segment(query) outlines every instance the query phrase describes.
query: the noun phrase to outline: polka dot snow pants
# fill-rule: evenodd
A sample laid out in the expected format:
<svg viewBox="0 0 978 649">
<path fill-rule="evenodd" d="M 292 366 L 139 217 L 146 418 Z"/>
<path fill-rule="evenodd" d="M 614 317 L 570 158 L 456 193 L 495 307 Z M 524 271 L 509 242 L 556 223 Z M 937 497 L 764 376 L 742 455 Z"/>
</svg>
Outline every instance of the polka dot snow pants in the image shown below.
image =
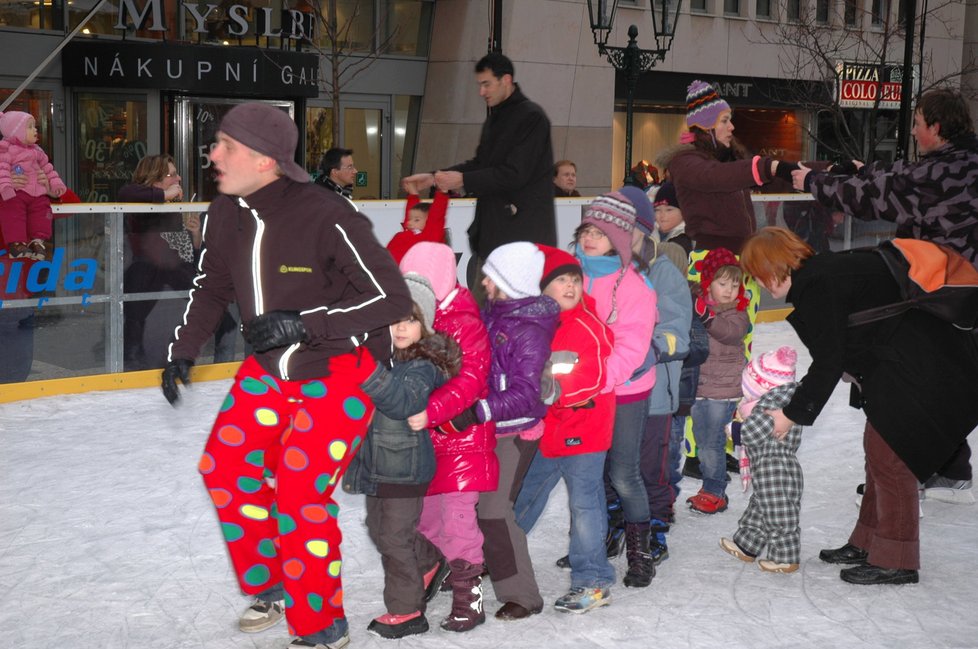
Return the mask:
<svg viewBox="0 0 978 649">
<path fill-rule="evenodd" d="M 285 592 L 286 617 L 291 635 L 306 636 L 329 627 L 335 619 L 344 617 L 338 507 L 331 495 L 365 436 L 374 406 L 359 386 L 376 365 L 368 351 L 332 358 L 328 377 L 305 381 L 285 381 L 269 375 L 252 356 L 244 361 L 214 423 L 199 468 L 218 514 L 233 567 L 243 592 L 253 596 L 281 583 Z M 274 488 L 266 482 L 265 476 L 275 476 Z"/>
</svg>

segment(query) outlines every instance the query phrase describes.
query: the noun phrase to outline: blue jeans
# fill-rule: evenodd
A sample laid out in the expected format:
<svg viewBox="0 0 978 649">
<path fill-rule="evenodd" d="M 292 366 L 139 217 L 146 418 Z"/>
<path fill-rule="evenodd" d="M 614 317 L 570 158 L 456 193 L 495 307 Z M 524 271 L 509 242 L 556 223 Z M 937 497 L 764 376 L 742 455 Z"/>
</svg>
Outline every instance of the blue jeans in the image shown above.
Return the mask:
<svg viewBox="0 0 978 649">
<path fill-rule="evenodd" d="M 725 451 L 726 441 L 725 426 L 731 421 L 736 407 L 736 401 L 705 399 L 697 399 L 692 407 L 691 414 L 693 418 L 693 432 L 703 478 L 703 490 L 718 496 L 724 496 L 727 480 Z"/>
<path fill-rule="evenodd" d="M 681 464 L 683 452 L 683 443 L 685 431 L 686 417 L 677 415 L 672 415 L 668 455 L 669 471 L 669 481 L 675 495 L 677 500 L 680 492 L 680 483 L 682 479 Z"/>
<path fill-rule="evenodd" d="M 641 448 L 647 414 L 648 399 L 625 404 L 617 403 L 614 423 L 612 444 L 607 456 L 606 467 L 607 480 L 620 501 L 627 523 L 645 523 L 651 519 L 648 498 L 640 468 Z"/>
<path fill-rule="evenodd" d="M 608 560 L 605 545 L 607 529 L 607 514 L 603 482 L 604 452 L 546 458 L 538 450 L 523 481 L 522 487 L 514 506 L 517 523 L 527 534 L 539 518 L 546 505 L 550 493 L 562 476 L 567 488 L 570 513 L 570 533 L 569 558 L 571 569 L 571 587 L 609 587 L 615 582 L 615 570 Z"/>
</svg>

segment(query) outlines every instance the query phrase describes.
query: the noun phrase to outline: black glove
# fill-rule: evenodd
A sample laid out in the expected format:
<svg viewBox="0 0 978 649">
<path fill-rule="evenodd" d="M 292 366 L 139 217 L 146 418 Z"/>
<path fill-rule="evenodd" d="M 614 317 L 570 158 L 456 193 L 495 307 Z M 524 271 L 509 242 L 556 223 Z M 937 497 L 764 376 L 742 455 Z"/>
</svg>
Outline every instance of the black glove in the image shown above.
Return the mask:
<svg viewBox="0 0 978 649">
<path fill-rule="evenodd" d="M 264 352 L 270 349 L 284 347 L 305 340 L 306 332 L 299 313 L 295 311 L 270 311 L 255 318 L 242 327 L 242 334 L 246 341 L 258 352 Z"/>
<path fill-rule="evenodd" d="M 476 413 L 476 405 L 474 404 L 457 415 L 451 420 L 451 424 L 457 431 L 461 432 L 474 425 L 479 423 Z"/>
<path fill-rule="evenodd" d="M 778 163 L 777 168 L 775 172 L 775 176 L 790 183 L 792 182 L 792 176 L 791 172 L 800 168 L 797 163 L 784 161 L 783 160 Z"/>
<path fill-rule="evenodd" d="M 475 411 L 478 402 L 464 410 L 449 421 L 437 427 L 437 430 L 445 434 L 455 434 L 464 432 L 468 428 L 479 423 Z"/>
<path fill-rule="evenodd" d="M 829 170 L 832 174 L 849 175 L 855 175 L 858 173 L 859 169 L 853 160 L 847 160 L 841 162 L 832 164 Z"/>
<path fill-rule="evenodd" d="M 161 386 L 165 397 L 171 405 L 175 405 L 179 398 L 179 393 L 177 382 L 179 380 L 186 386 L 190 386 L 190 370 L 194 365 L 194 361 L 183 359 L 175 359 L 167 363 L 162 373 Z"/>
</svg>

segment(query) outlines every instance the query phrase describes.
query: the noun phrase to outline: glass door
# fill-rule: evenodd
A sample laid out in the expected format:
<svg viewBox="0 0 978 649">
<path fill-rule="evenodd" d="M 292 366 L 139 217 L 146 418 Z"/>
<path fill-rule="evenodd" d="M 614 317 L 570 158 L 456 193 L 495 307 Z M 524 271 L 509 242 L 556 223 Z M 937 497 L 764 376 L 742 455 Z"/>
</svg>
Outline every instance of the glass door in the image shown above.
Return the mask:
<svg viewBox="0 0 978 649">
<path fill-rule="evenodd" d="M 211 201 L 218 193 L 213 178 L 209 153 L 215 143 L 217 130 L 222 118 L 231 108 L 247 100 L 184 97 L 177 97 L 174 101 L 175 124 L 174 133 L 174 154 L 180 174 L 184 179 L 184 194 L 187 201 Z M 269 104 L 277 106 L 294 118 L 294 103 L 290 101 L 268 101 Z"/>
<path fill-rule="evenodd" d="M 323 154 L 330 148 L 340 147 L 352 150 L 357 173 L 353 191 L 353 200 L 367 200 L 388 199 L 397 195 L 397 188 L 391 182 L 392 149 L 391 124 L 391 98 L 361 95 L 343 97 L 340 117 L 339 138 L 332 131 L 333 107 L 322 101 L 312 100 L 306 108 L 306 165 L 308 170 L 318 173 Z"/>
</svg>

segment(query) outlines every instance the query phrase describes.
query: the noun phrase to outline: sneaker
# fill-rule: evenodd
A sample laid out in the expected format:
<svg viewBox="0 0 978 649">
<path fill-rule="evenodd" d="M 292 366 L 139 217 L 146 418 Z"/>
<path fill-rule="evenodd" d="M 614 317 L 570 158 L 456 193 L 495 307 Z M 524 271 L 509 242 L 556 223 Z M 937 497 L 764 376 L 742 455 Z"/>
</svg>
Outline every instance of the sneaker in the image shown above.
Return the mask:
<svg viewBox="0 0 978 649">
<path fill-rule="evenodd" d="M 720 539 L 719 544 L 722 550 L 744 562 L 750 563 L 755 561 L 756 555 L 750 553 L 743 549 L 733 540 L 724 537 Z"/>
<path fill-rule="evenodd" d="M 660 519 L 652 518 L 651 523 L 650 552 L 656 567 L 669 557 L 667 538 L 666 536 L 670 529 L 670 525 L 666 522 Z"/>
<path fill-rule="evenodd" d="M 728 505 L 728 500 L 726 495 L 719 496 L 701 489 L 697 494 L 687 499 L 690 509 L 697 512 L 705 514 L 713 514 L 725 511 Z"/>
<path fill-rule="evenodd" d="M 797 571 L 799 567 L 799 563 L 781 563 L 766 559 L 763 559 L 757 562 L 761 570 L 766 572 L 787 574 Z"/>
<path fill-rule="evenodd" d="M 349 644 L 350 640 L 348 623 L 345 617 L 334 618 L 333 623 L 328 627 L 311 635 L 294 637 L 288 646 L 289 649 L 341 649 Z"/>
<path fill-rule="evenodd" d="M 46 259 L 47 255 L 47 248 L 45 242 L 39 239 L 33 239 L 28 245 L 28 252 L 26 253 L 26 257 L 38 261 Z"/>
<path fill-rule="evenodd" d="M 972 492 L 972 480 L 955 480 L 939 475 L 934 475 L 924 483 L 923 492 L 926 499 L 955 504 L 974 504 L 976 500 Z"/>
<path fill-rule="evenodd" d="M 740 460 L 736 457 L 728 453 L 725 456 L 725 468 L 728 473 L 740 474 Z"/>
<path fill-rule="evenodd" d="M 610 590 L 606 588 L 594 587 L 596 588 L 575 587 L 556 600 L 554 607 L 557 611 L 582 614 L 596 608 L 610 604 Z"/>
<path fill-rule="evenodd" d="M 386 613 L 371 621 L 367 628 L 368 632 L 386 639 L 397 639 L 411 635 L 426 633 L 429 629 L 429 625 L 424 615 L 419 610 L 410 614 L 400 615 Z"/>
<path fill-rule="evenodd" d="M 246 609 L 239 619 L 239 630 L 248 633 L 257 633 L 272 627 L 285 617 L 284 608 L 284 599 L 268 602 L 258 598 Z"/>
<path fill-rule="evenodd" d="M 27 244 L 20 242 L 12 242 L 7 244 L 7 252 L 10 259 L 30 258 L 29 256 L 30 252 Z"/>
<path fill-rule="evenodd" d="M 350 637 L 348 632 L 336 640 L 331 642 L 316 642 L 307 640 L 301 637 L 297 637 L 292 640 L 288 646 L 288 649 L 341 649 L 350 643 Z"/>
<path fill-rule="evenodd" d="M 687 456 L 685 459 L 682 470 L 682 475 L 688 477 L 699 480 L 702 480 L 702 474 L 700 468 L 700 463 L 697 456 Z"/>
</svg>

